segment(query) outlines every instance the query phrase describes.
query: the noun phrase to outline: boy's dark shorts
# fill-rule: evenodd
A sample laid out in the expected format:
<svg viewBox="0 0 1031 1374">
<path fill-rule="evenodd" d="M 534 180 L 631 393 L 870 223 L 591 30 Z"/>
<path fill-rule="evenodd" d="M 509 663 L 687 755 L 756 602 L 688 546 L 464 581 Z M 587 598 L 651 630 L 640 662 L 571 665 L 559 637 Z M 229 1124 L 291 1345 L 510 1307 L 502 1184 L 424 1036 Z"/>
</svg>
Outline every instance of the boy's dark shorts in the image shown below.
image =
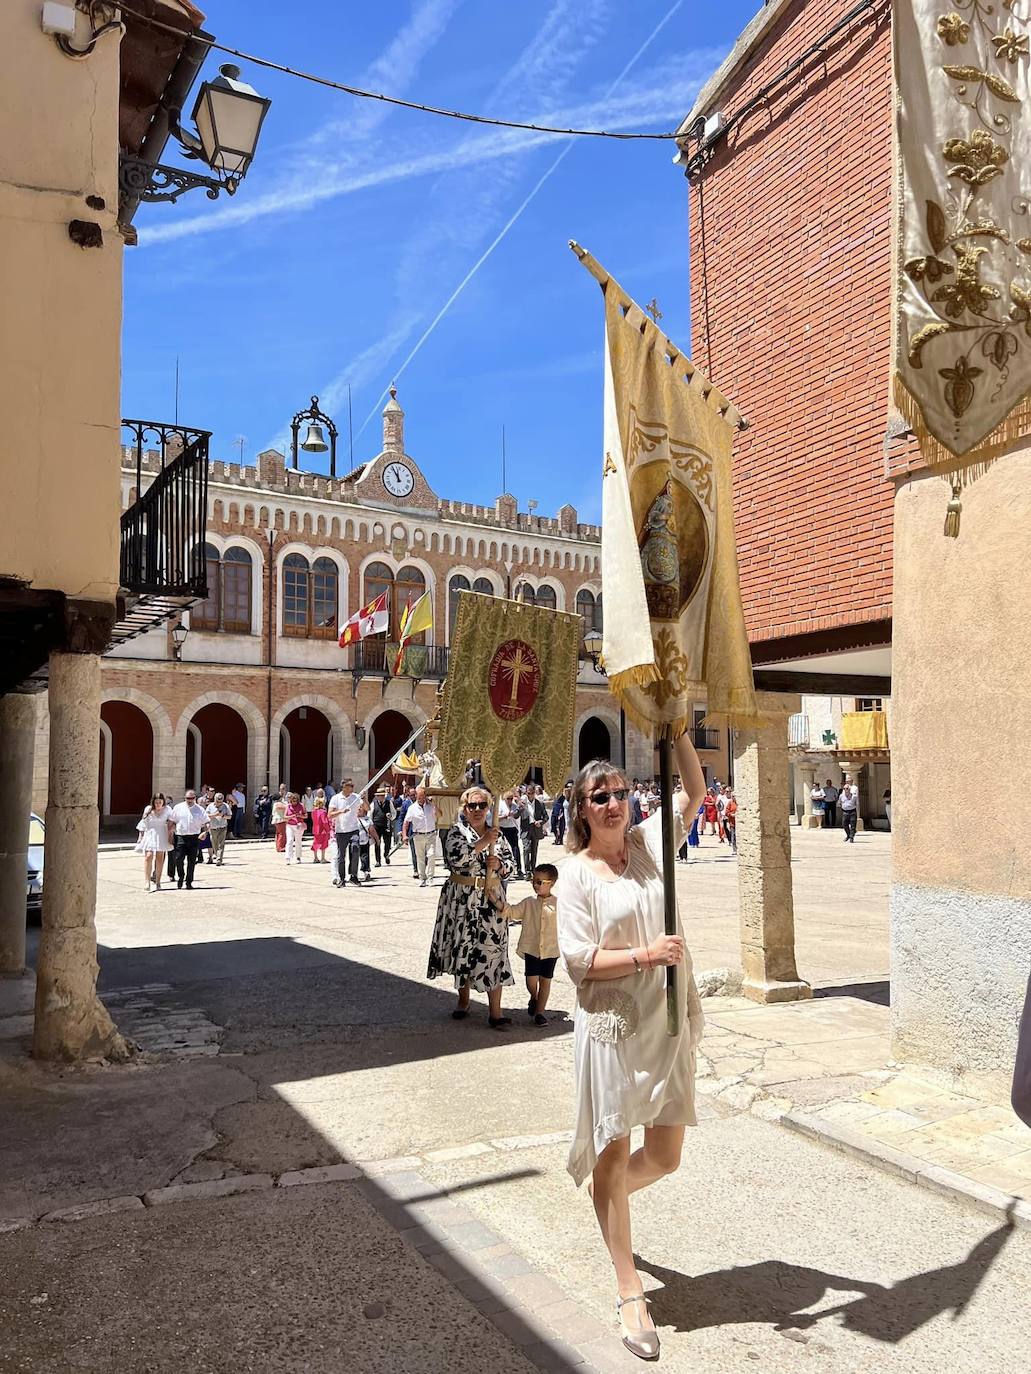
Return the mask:
<svg viewBox="0 0 1031 1374">
<path fill-rule="evenodd" d="M 523 956 L 525 963 L 525 977 L 540 977 L 549 980 L 553 978 L 557 962 L 557 957 L 551 958 L 542 958 L 528 954 Z"/>
</svg>

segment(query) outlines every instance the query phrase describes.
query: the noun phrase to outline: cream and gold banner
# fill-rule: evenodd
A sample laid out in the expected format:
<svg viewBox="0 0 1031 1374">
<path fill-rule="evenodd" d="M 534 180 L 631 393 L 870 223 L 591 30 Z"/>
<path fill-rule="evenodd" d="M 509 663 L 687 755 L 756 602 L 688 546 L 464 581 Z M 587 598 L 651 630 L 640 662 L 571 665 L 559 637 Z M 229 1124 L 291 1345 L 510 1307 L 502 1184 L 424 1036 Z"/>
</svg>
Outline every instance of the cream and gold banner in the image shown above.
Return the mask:
<svg viewBox="0 0 1031 1374">
<path fill-rule="evenodd" d="M 495 795 L 521 783 L 532 766 L 542 768 L 547 791 L 556 796 L 567 779 L 573 745 L 574 705 L 582 622 L 579 616 L 471 592 L 460 592 L 441 709 L 440 739 L 437 752 L 444 775 L 450 780 L 462 779 L 468 759 L 478 758 L 483 776 Z"/>
<path fill-rule="evenodd" d="M 924 458 L 932 463 L 988 459 L 1031 430 L 1031 100 L 1028 87 L 1030 0 L 957 0 L 953 7 L 934 0 L 894 0 L 894 40 L 898 143 L 895 401 L 919 437 Z"/>
<path fill-rule="evenodd" d="M 693 723 L 695 702 L 706 701 L 709 721 L 745 728 L 759 724 L 739 587 L 731 488 L 732 441 L 741 416 L 683 356 L 612 278 L 581 250 L 575 250 L 604 287 L 606 344 L 602 502 L 602 582 L 604 613 L 604 661 L 611 688 L 632 720 L 648 732 L 680 735 Z"/>
</svg>

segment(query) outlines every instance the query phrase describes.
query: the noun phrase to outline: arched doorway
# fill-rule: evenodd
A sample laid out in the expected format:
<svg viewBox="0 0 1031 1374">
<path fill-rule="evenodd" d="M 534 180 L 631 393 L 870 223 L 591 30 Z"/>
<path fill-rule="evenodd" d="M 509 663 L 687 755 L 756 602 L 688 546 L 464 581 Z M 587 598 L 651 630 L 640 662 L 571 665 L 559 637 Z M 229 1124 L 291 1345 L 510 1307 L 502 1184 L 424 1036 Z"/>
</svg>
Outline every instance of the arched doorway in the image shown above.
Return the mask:
<svg viewBox="0 0 1031 1374">
<path fill-rule="evenodd" d="M 608 727 L 599 717 L 591 716 L 584 721 L 580 729 L 578 744 L 578 768 L 582 768 L 587 763 L 597 759 L 611 759 L 611 737 Z"/>
<path fill-rule="evenodd" d="M 248 776 L 247 765 L 248 739 L 246 723 L 236 710 L 222 703 L 209 703 L 196 712 L 189 725 L 187 739 L 185 786 L 195 788 L 208 782 L 218 791 L 225 791 L 239 782 L 246 783 Z"/>
<path fill-rule="evenodd" d="M 113 700 L 102 703 L 100 712 L 102 727 L 100 740 L 99 805 L 102 817 L 138 817 L 152 795 L 154 740 L 150 720 L 140 708 L 128 702 Z"/>
<path fill-rule="evenodd" d="M 315 787 L 332 779 L 334 764 L 332 757 L 332 738 L 330 722 L 322 712 L 311 706 L 300 706 L 291 711 L 284 720 L 280 730 L 280 755 L 279 780 L 287 783 L 288 788 L 301 793 L 306 786 Z"/>
<path fill-rule="evenodd" d="M 370 742 L 370 777 L 391 761 L 413 732 L 414 727 L 404 715 L 394 710 L 387 710 L 377 717 L 372 726 Z"/>
</svg>

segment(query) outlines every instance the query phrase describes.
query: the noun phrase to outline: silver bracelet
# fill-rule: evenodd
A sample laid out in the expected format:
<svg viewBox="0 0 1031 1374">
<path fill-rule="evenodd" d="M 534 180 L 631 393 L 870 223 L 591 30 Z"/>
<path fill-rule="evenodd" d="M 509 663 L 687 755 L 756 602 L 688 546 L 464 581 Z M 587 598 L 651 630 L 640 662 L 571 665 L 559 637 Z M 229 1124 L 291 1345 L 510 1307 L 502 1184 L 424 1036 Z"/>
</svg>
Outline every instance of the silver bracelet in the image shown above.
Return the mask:
<svg viewBox="0 0 1031 1374">
<path fill-rule="evenodd" d="M 642 967 L 638 959 L 636 949 L 631 948 L 630 952 L 633 963 L 637 974 L 641 974 L 643 971 Z"/>
</svg>

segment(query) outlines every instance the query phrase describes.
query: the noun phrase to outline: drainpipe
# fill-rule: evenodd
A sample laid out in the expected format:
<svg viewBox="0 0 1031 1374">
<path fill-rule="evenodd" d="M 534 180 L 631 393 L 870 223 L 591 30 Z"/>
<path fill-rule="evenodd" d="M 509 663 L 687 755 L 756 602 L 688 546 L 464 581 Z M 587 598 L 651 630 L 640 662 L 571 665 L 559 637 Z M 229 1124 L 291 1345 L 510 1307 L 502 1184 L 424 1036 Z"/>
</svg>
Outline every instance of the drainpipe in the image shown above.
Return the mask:
<svg viewBox="0 0 1031 1374">
<path fill-rule="evenodd" d="M 266 620 L 267 648 L 267 686 L 266 723 L 268 735 L 267 746 L 266 779 L 265 785 L 271 795 L 272 718 L 272 683 L 274 660 L 274 628 L 273 605 L 274 567 L 273 552 L 278 533 L 275 528 L 270 527 L 266 531 L 268 542 L 268 578 Z"/>
</svg>

